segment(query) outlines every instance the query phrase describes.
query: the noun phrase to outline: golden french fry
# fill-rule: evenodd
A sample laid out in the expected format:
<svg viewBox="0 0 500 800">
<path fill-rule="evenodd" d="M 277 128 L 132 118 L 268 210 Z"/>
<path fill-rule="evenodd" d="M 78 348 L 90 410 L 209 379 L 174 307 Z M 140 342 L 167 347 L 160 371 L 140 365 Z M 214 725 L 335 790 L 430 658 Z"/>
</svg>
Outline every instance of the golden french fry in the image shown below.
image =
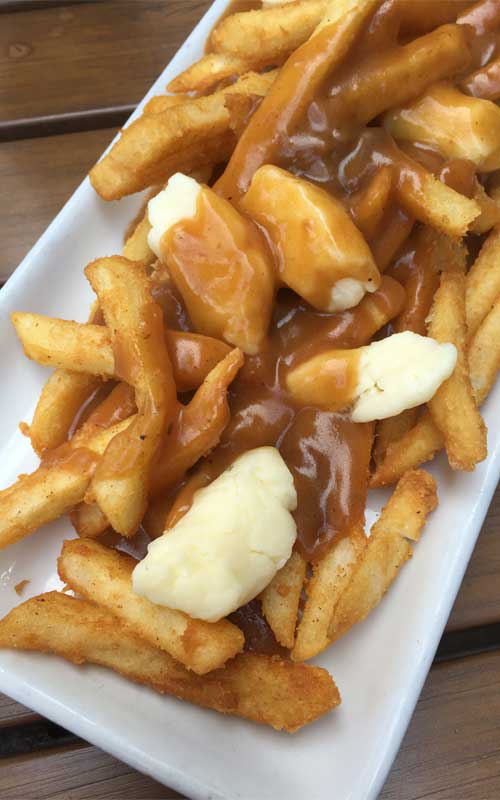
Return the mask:
<svg viewBox="0 0 500 800">
<path fill-rule="evenodd" d="M 151 228 L 148 217 L 147 210 L 137 224 L 131 234 L 127 239 L 124 245 L 122 253 L 124 257 L 132 261 L 140 261 L 146 265 L 151 265 L 156 260 L 156 256 L 150 248 L 148 242 L 148 235 Z"/>
<path fill-rule="evenodd" d="M 92 168 L 90 178 L 94 189 L 106 200 L 114 200 L 156 184 L 166 182 L 172 174 L 179 171 L 189 173 L 209 163 L 216 164 L 229 157 L 235 145 L 234 129 L 238 126 L 238 120 L 232 117 L 230 108 L 226 104 L 226 96 L 232 94 L 266 94 L 274 79 L 274 73 L 262 75 L 251 74 L 243 77 L 235 84 L 212 95 L 201 97 L 174 107 L 168 106 L 165 110 L 146 113 L 124 130 L 120 138 L 106 156 Z"/>
<path fill-rule="evenodd" d="M 470 226 L 469 231 L 474 234 L 481 235 L 489 231 L 500 224 L 500 204 L 499 199 L 489 195 L 481 184 L 478 181 L 474 193 L 474 199 L 478 204 L 481 210 L 481 214 Z"/>
<path fill-rule="evenodd" d="M 80 595 L 107 608 L 133 627 L 137 634 L 155 647 L 159 647 L 198 674 L 203 674 L 219 667 L 243 649 L 244 635 L 238 628 L 226 620 L 212 623 L 190 618 L 187 614 L 154 604 L 134 593 L 132 589 L 131 574 L 137 562 L 131 557 L 106 547 L 91 539 L 78 539 L 65 542 L 57 564 L 60 578 Z"/>
<path fill-rule="evenodd" d="M 465 95 L 449 82 L 434 83 L 434 84 L 412 104 L 391 110 L 384 117 L 384 126 L 397 141 L 406 141 L 423 143 L 437 150 L 446 158 L 465 159 L 474 163 L 480 172 L 489 172 L 500 168 L 500 110 L 494 103 Z"/>
<path fill-rule="evenodd" d="M 222 713 L 232 714 L 291 733 L 322 716 L 340 703 L 340 696 L 333 680 L 326 670 L 314 666 L 294 664 L 271 657 L 247 653 L 237 656 L 222 669 L 201 677 L 189 671 L 163 651 L 149 644 L 109 611 L 86 601 L 56 592 L 50 592 L 28 600 L 14 609 L 0 621 L 0 648 L 4 648 L 53 653 L 75 664 L 92 663 L 110 668 L 135 682 L 146 685 L 161 693 L 170 695 Z"/>
<path fill-rule="evenodd" d="M 420 164 L 399 151 L 396 157 L 400 173 L 396 194 L 403 207 L 419 221 L 434 228 L 451 237 L 462 238 L 472 224 L 481 215 L 481 208 L 475 200 L 466 197 L 440 181 Z"/>
<path fill-rule="evenodd" d="M 107 378 L 117 378 L 111 333 L 108 327 L 79 323 L 22 312 L 13 312 L 12 320 L 27 357 L 45 366 L 56 366 L 68 370 L 86 373 Z M 175 383 L 179 392 L 186 392 L 198 388 L 209 373 L 231 350 L 230 346 L 219 340 L 199 334 L 167 330 L 165 334 L 166 345 L 171 360 Z M 83 386 L 97 384 L 94 380 L 92 384 L 82 381 Z"/>
<path fill-rule="evenodd" d="M 500 227 L 489 235 L 467 276 L 466 293 L 466 310 L 468 333 L 469 340 L 475 334 L 481 323 L 489 312 L 500 293 Z"/>
<path fill-rule="evenodd" d="M 182 92 L 193 92 L 204 93 L 212 89 L 221 81 L 258 69 L 262 66 L 267 66 L 269 62 L 259 63 L 257 52 L 254 61 L 238 58 L 230 54 L 208 53 L 171 81 L 166 88 L 173 93 Z"/>
<path fill-rule="evenodd" d="M 89 504 L 84 502 L 81 502 L 71 510 L 69 516 L 73 527 L 81 538 L 96 538 L 103 534 L 109 527 L 109 522 L 97 504 L 93 503 Z"/>
<path fill-rule="evenodd" d="M 236 349 L 230 352 L 209 374 L 188 406 L 182 408 L 165 440 L 151 476 L 151 493 L 153 497 L 182 480 L 186 472 L 202 457 L 206 455 L 217 445 L 224 430 L 230 419 L 230 413 L 227 396 L 228 388 L 243 364 L 244 358 L 240 350 Z"/>
<path fill-rule="evenodd" d="M 91 397 L 101 383 L 94 375 L 75 372 L 64 369 L 57 369 L 49 378 L 43 388 L 35 410 L 32 422 L 28 429 L 28 433 L 34 450 L 40 457 L 45 450 L 52 450 L 61 445 L 67 440 L 70 429 L 79 411 L 87 400 Z"/>
<path fill-rule="evenodd" d="M 307 598 L 302 618 L 298 626 L 296 641 L 291 656 L 294 661 L 303 661 L 316 656 L 330 645 L 329 627 L 336 604 L 349 582 L 353 571 L 366 546 L 364 530 L 352 531 L 352 535 L 341 539 L 319 563 L 313 567 L 313 574 L 307 585 Z"/>
<path fill-rule="evenodd" d="M 418 413 L 417 408 L 408 409 L 395 416 L 378 422 L 376 428 L 376 435 L 373 455 L 375 463 L 378 466 L 384 463 L 389 448 L 393 443 L 399 441 L 407 432 L 413 428 L 417 421 Z"/>
<path fill-rule="evenodd" d="M 128 537 L 137 530 L 146 509 L 151 465 L 160 446 L 164 432 L 177 411 L 176 390 L 170 361 L 165 342 L 162 310 L 151 298 L 148 279 L 140 264 L 118 256 L 98 260 L 87 266 L 85 272 L 98 297 L 107 324 L 112 331 L 115 368 L 117 375 L 135 388 L 138 413 L 132 426 L 111 442 L 96 469 L 87 499 L 97 502 L 113 529 Z"/>
<path fill-rule="evenodd" d="M 167 110 L 168 108 L 177 107 L 185 103 L 192 102 L 193 98 L 187 94 L 178 94 L 174 95 L 158 95 L 151 98 L 145 106 L 143 112 L 145 114 L 152 114 Z"/>
<path fill-rule="evenodd" d="M 396 482 L 407 472 L 432 459 L 444 446 L 444 437 L 433 421 L 429 412 L 426 410 L 415 426 L 408 431 L 399 439 L 388 445 L 384 460 L 376 465 L 376 469 L 371 479 L 370 484 L 372 488 L 388 485 Z"/>
<path fill-rule="evenodd" d="M 243 133 L 223 174 L 216 185 L 218 193 L 235 203 L 248 189 L 254 174 L 263 164 L 272 164 L 283 138 L 290 135 L 305 113 L 329 73 L 339 65 L 353 43 L 366 19 L 378 4 L 378 0 L 330 0 L 325 11 L 325 15 L 309 40 L 292 53 Z M 304 81 L 304 64 L 309 61 L 311 66 Z"/>
<path fill-rule="evenodd" d="M 44 525 L 58 518 L 82 500 L 89 484 L 99 456 L 104 452 L 110 440 L 128 426 L 129 420 L 110 428 L 90 431 L 84 427 L 71 443 L 62 445 L 51 453 L 50 460 L 44 463 L 34 472 L 29 475 L 20 476 L 13 485 L 0 492 L 0 549 L 10 545 Z"/>
<path fill-rule="evenodd" d="M 472 387 L 477 404 L 481 405 L 489 393 L 496 379 L 500 366 L 500 299 L 499 297 L 479 327 L 470 342 L 468 352 L 470 376 Z"/>
<path fill-rule="evenodd" d="M 485 100 L 496 101 L 500 98 L 500 57 L 491 61 L 485 66 L 472 73 L 462 80 L 460 85 L 463 90 L 473 97 L 485 99 Z"/>
<path fill-rule="evenodd" d="M 458 360 L 454 372 L 448 380 L 443 383 L 428 404 L 432 419 L 443 434 L 449 463 L 452 469 L 473 470 L 476 464 L 487 457 L 487 439 L 486 428 L 475 402 L 470 380 L 466 344 L 465 288 L 465 276 L 458 273 L 442 273 L 440 288 L 436 294 L 430 317 L 429 336 L 442 343 L 447 342 L 454 344 L 458 352 Z"/>
<path fill-rule="evenodd" d="M 328 0 L 299 0 L 301 1 L 272 8 L 237 13 L 226 17 L 216 25 L 209 38 L 208 49 L 214 53 L 230 55 L 253 63 L 264 64 L 280 63 L 309 38 L 323 17 L 328 6 Z"/>
<path fill-rule="evenodd" d="M 424 526 L 428 515 L 437 505 L 436 481 L 425 471 L 412 471 L 405 474 L 399 482 L 388 504 L 384 508 L 378 521 L 374 524 L 366 547 L 355 567 L 349 583 L 341 595 L 335 607 L 329 630 L 330 641 L 336 641 L 355 624 L 362 621 L 376 607 L 395 579 L 401 567 L 412 555 L 411 541 L 417 541 Z"/>
<path fill-rule="evenodd" d="M 337 126 L 346 123 L 354 126 L 366 124 L 382 113 L 395 106 L 403 105 L 419 96 L 430 86 L 436 82 L 453 76 L 466 68 L 470 62 L 469 40 L 465 28 L 457 25 L 444 25 L 423 36 L 413 40 L 404 46 L 375 52 L 353 68 L 348 65 L 339 73 L 339 77 L 331 91 L 330 118 L 334 119 Z"/>
<path fill-rule="evenodd" d="M 306 574 L 307 564 L 305 560 L 298 552 L 294 552 L 288 561 L 261 594 L 262 611 L 278 643 L 285 648 L 292 649 L 295 638 L 295 631 L 301 594 Z"/>
</svg>

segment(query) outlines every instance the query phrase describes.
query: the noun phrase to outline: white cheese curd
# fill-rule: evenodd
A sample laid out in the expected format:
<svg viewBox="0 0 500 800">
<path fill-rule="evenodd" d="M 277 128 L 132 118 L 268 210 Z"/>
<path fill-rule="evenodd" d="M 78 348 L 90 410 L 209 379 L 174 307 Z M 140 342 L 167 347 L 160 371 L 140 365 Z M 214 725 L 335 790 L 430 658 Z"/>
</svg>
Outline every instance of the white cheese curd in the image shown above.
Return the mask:
<svg viewBox="0 0 500 800">
<path fill-rule="evenodd" d="M 148 202 L 148 217 L 151 227 L 148 237 L 148 244 L 157 257 L 160 258 L 160 242 L 163 235 L 174 225 L 184 219 L 193 218 L 196 214 L 198 197 L 203 187 L 194 179 L 181 173 L 176 173 L 169 180 L 167 186 Z"/>
<path fill-rule="evenodd" d="M 214 482 L 195 493 L 193 506 L 176 525 L 150 544 L 147 555 L 135 568 L 132 576 L 134 592 L 157 604 L 183 611 L 192 617 L 214 622 L 226 616 L 259 595 L 290 557 L 297 534 L 295 522 L 290 512 L 297 507 L 297 497 L 292 476 L 277 449 L 270 447 L 262 447 L 243 454 Z"/>
<path fill-rule="evenodd" d="M 374 293 L 378 287 L 372 282 L 363 282 L 359 280 L 351 278 L 345 278 L 338 281 L 331 290 L 331 300 L 328 311 L 332 313 L 350 309 L 358 305 L 363 298 L 366 292 Z"/>
<path fill-rule="evenodd" d="M 434 395 L 442 383 L 450 377 L 454 370 L 457 359 L 457 350 L 453 344 L 440 344 L 433 339 L 410 332 L 403 332 L 374 343 L 362 349 L 360 356 L 358 371 L 358 384 L 355 391 L 355 399 L 352 410 L 352 419 L 356 422 L 364 422 L 392 417 L 407 409 L 415 407 L 429 401 Z"/>
</svg>

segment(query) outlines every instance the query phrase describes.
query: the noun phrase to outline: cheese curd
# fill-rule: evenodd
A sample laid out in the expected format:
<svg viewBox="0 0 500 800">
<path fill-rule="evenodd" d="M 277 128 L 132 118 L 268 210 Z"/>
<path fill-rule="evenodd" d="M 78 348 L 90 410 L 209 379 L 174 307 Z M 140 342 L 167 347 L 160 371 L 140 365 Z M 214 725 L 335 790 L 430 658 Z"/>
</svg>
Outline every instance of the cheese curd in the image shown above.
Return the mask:
<svg viewBox="0 0 500 800">
<path fill-rule="evenodd" d="M 164 234 L 172 227 L 183 219 L 192 219 L 196 216 L 198 198 L 201 192 L 201 185 L 194 179 L 181 173 L 177 173 L 169 179 L 167 186 L 148 202 L 148 216 L 151 227 L 148 237 L 148 244 L 157 257 L 160 258 L 160 242 Z"/>
<path fill-rule="evenodd" d="M 270 447 L 263 447 L 248 452 L 241 456 L 218 478 L 208 486 L 196 492 L 192 507 L 176 525 L 150 544 L 146 558 L 138 564 L 133 573 L 133 589 L 138 594 L 157 604 L 184 611 L 192 617 L 214 622 L 226 616 L 258 595 L 290 557 L 297 534 L 296 526 L 291 513 L 297 507 L 297 497 L 292 476 L 277 449 Z"/>
<path fill-rule="evenodd" d="M 433 339 L 410 332 L 402 332 L 355 350 L 340 350 L 328 351 L 316 356 L 290 371 L 287 377 L 287 387 L 299 403 L 334 411 L 351 407 L 351 417 L 354 422 L 365 422 L 392 417 L 407 409 L 418 406 L 430 400 L 444 381 L 451 376 L 456 364 L 457 352 L 453 344 L 440 344 Z"/>
</svg>

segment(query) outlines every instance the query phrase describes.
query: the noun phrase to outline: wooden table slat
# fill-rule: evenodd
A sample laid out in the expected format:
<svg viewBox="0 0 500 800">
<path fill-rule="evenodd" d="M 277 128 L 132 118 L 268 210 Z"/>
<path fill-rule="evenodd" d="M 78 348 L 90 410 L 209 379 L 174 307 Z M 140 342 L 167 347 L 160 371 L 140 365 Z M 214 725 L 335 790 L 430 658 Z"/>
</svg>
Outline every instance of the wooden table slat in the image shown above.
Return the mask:
<svg viewBox="0 0 500 800">
<path fill-rule="evenodd" d="M 0 694 L 0 728 L 10 725 L 31 723 L 40 719 L 39 715 L 5 695 Z"/>
<path fill-rule="evenodd" d="M 126 0 L 118 3 L 110 0 L 106 2 L 80 4 L 16 13 L 3 13 L 0 28 L 0 122 L 137 104 L 169 61 L 210 4 L 207 0 Z"/>
</svg>

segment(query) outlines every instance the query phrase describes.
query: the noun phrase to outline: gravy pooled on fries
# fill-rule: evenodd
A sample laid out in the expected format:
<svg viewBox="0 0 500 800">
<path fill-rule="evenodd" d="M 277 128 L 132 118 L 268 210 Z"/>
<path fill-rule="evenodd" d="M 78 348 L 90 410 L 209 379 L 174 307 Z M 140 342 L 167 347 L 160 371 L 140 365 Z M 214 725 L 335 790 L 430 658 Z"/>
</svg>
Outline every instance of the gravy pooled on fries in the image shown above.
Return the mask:
<svg viewBox="0 0 500 800">
<path fill-rule="evenodd" d="M 341 703 L 334 681 L 324 669 L 301 663 L 318 655 L 374 609 L 408 560 L 437 501 L 436 481 L 420 467 L 444 448 L 451 469 L 470 471 L 487 456 L 486 430 L 479 408 L 496 380 L 500 362 L 500 6 L 496 0 L 419 0 L 302 0 L 284 1 L 234 4 L 210 33 L 205 55 L 169 84 L 170 95 L 154 97 L 89 174 L 94 189 L 107 202 L 147 189 L 148 199 L 120 254 L 94 261 L 84 269 L 97 298 L 86 324 L 18 312 L 11 317 L 27 357 L 55 369 L 43 389 L 31 424 L 22 427 L 42 461 L 39 468 L 0 493 L 0 546 L 5 547 L 67 512 L 78 536 L 63 543 L 58 574 L 77 598 L 54 592 L 29 599 L 0 621 L 0 646 L 56 653 L 72 661 L 105 665 L 163 693 L 293 732 Z M 395 486 L 369 536 L 364 531 L 369 486 Z M 139 561 L 124 553 L 123 542 L 142 530 L 151 545 Z M 102 648 L 102 630 L 112 641 L 113 647 Z"/>
</svg>

